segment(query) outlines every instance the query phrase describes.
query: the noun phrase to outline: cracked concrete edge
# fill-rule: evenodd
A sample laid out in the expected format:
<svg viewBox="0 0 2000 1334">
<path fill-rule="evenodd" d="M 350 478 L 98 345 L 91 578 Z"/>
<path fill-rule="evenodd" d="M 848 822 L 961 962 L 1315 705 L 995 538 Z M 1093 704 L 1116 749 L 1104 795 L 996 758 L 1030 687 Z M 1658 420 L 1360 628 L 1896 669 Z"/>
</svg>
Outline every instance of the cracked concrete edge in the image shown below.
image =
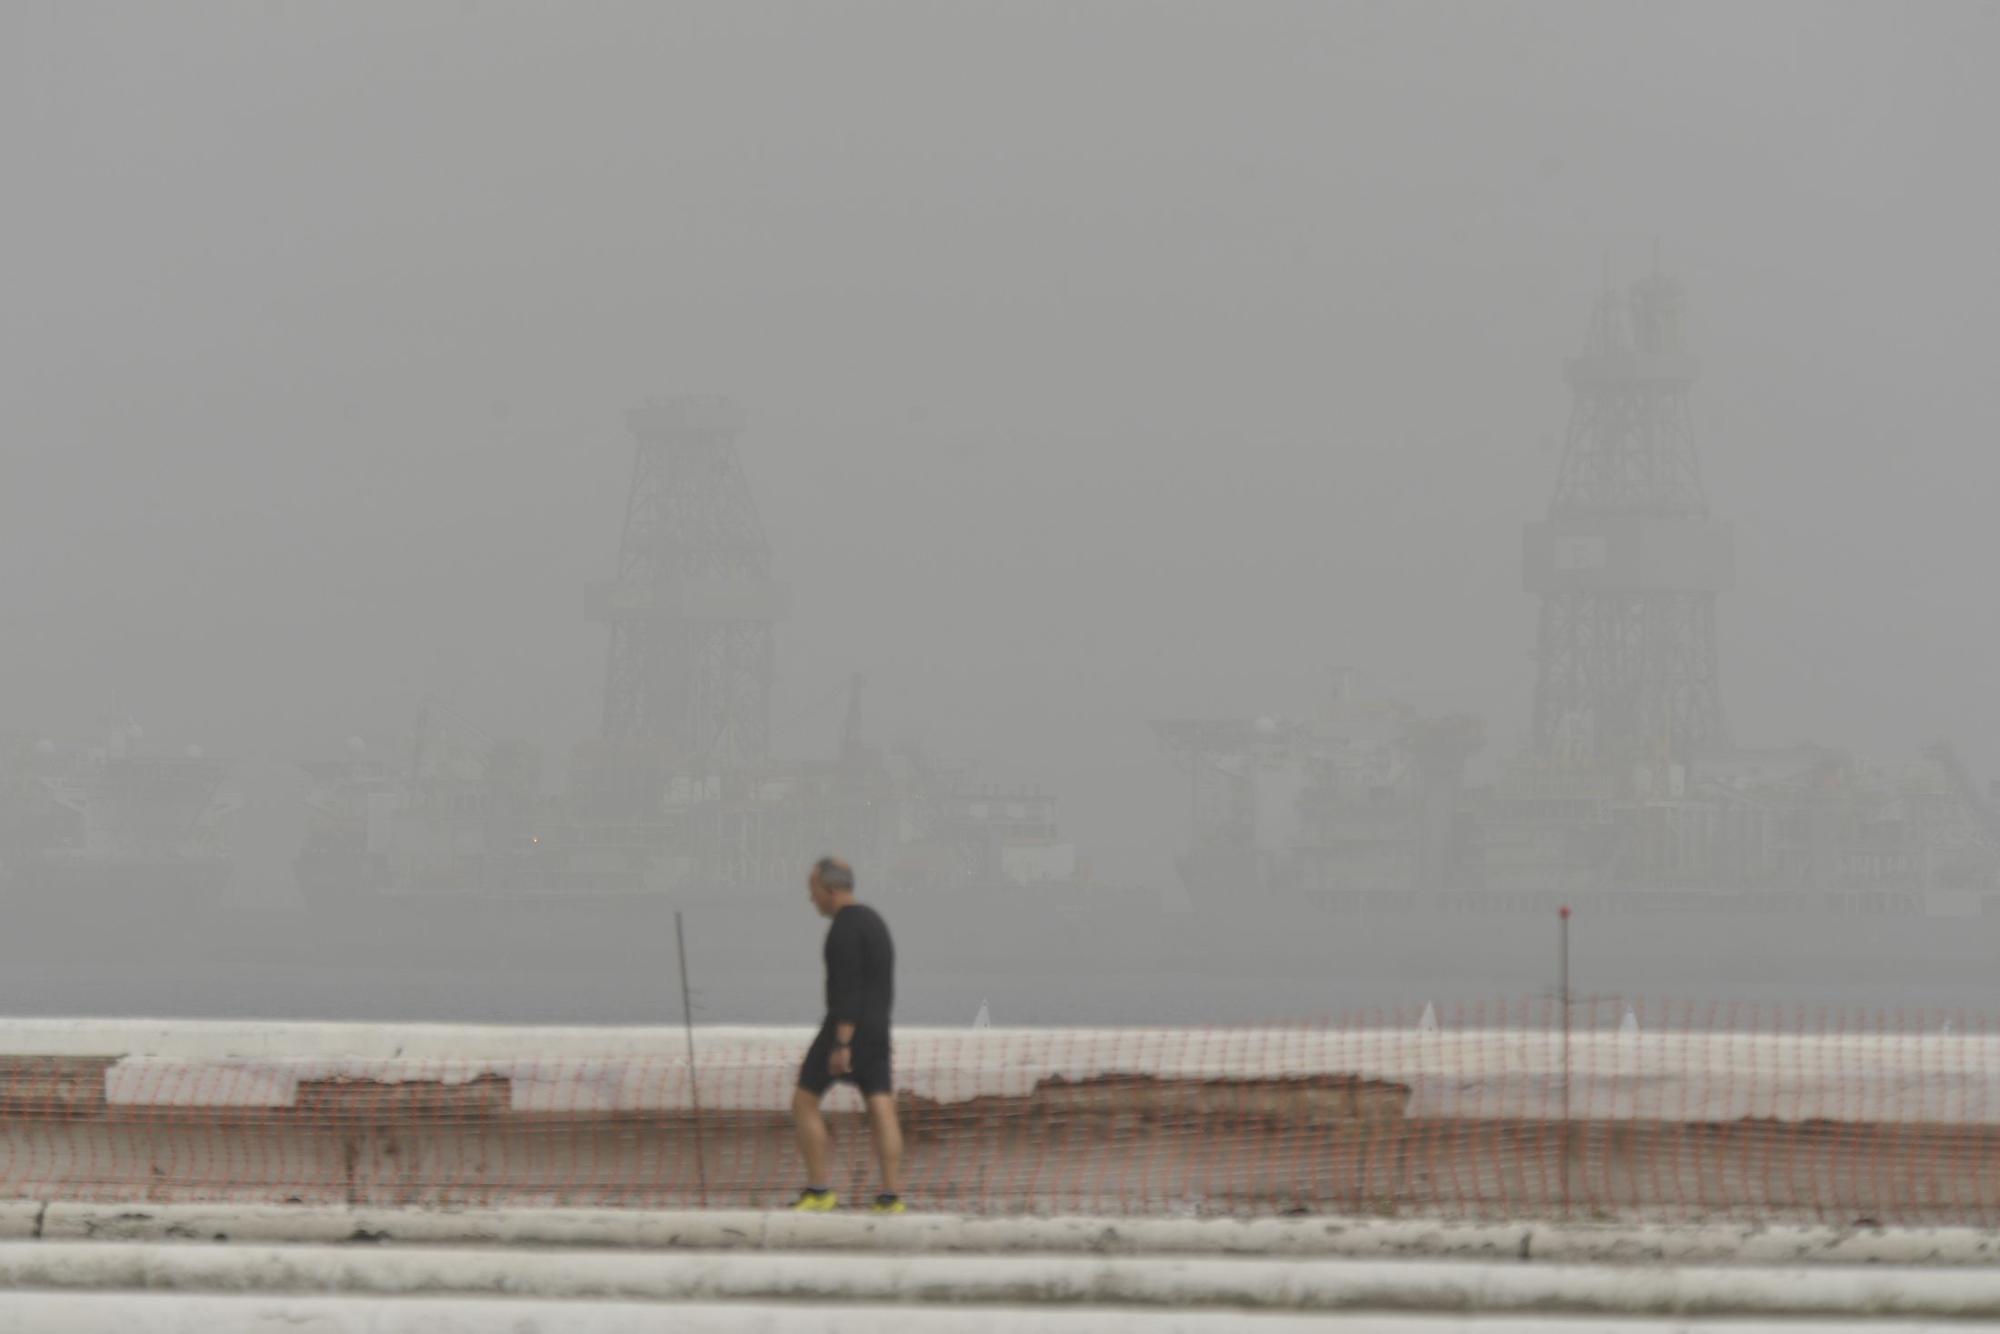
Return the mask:
<svg viewBox="0 0 2000 1334">
<path fill-rule="evenodd" d="M 815 1303 L 675 1303 L 669 1308 L 647 1303 L 433 1297 L 397 1298 L 140 1293 L 0 1292 L 0 1334 L 100 1334 L 106 1330 L 144 1330 L 151 1334 L 416 1334 L 656 1334 L 665 1328 L 697 1334 L 1087 1334 L 1258 1334 L 1364 1334 L 1549 1334 L 1547 1316 L 1518 1317 L 1295 1313 L 1025 1308 L 960 1308 L 877 1303 L 830 1307 Z M 1804 1334 L 1798 1322 L 1610 1318 L 1562 1323 L 1567 1334 Z M 1845 1334 L 1992 1334 L 2000 1325 L 1842 1321 L 1837 1328 Z"/>
<path fill-rule="evenodd" d="M 1410 1260 L 1394 1264 L 1238 1257 L 747 1254 L 418 1247 L 254 1246 L 37 1241 L 0 1243 L 0 1290 L 123 1291 L 619 1300 L 648 1302 L 735 1301 L 957 1305 L 1092 1306 L 1170 1311 L 1188 1309 L 1260 1311 L 1737 1318 L 1754 1317 L 2000 1319 L 2000 1270 L 1893 1267 L 1597 1266 Z"/>
<path fill-rule="evenodd" d="M 1649 1263 L 1730 1265 L 1863 1264 L 1948 1267 L 1990 1265 L 2000 1259 L 2000 1231 L 1970 1228 L 1894 1228 L 1729 1224 L 1486 1223 L 1356 1218 L 1187 1219 L 1094 1217 L 986 1217 L 919 1213 L 887 1218 L 743 1210 L 467 1209 L 384 1209 L 270 1205 L 93 1204 L 55 1201 L 0 1204 L 0 1239 L 396 1244 L 624 1248 L 682 1250 L 870 1251 L 887 1253 L 1172 1255 L 1433 1259 L 1590 1264 Z"/>
<path fill-rule="evenodd" d="M 30 1239 L 40 1235 L 46 1203 L 34 1200 L 0 1200 L 0 1240 L 15 1240 Z"/>
</svg>

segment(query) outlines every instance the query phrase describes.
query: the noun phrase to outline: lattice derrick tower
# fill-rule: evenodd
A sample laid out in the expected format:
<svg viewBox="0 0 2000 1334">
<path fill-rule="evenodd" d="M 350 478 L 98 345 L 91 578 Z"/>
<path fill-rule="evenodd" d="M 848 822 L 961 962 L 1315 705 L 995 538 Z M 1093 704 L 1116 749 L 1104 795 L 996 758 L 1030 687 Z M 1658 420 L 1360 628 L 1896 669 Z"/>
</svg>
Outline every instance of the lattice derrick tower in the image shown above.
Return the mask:
<svg viewBox="0 0 2000 1334">
<path fill-rule="evenodd" d="M 741 415 L 726 398 L 693 396 L 651 401 L 627 414 L 636 445 L 614 582 L 593 589 L 593 612 L 611 627 L 601 736 L 606 742 L 658 746 L 676 769 L 712 772 L 758 766 L 769 760 L 776 623 L 784 613 L 785 591 L 771 579 L 771 551 L 737 452 Z"/>
<path fill-rule="evenodd" d="M 1726 745 L 1715 630 L 1715 600 L 1733 578 L 1733 538 L 1729 525 L 1712 520 L 1701 477 L 1688 402 L 1698 365 L 1685 348 L 1679 288 L 1658 273 L 1621 294 L 1607 286 L 1596 301 L 1582 354 L 1565 362 L 1573 407 L 1548 519 L 1528 526 L 1524 544 L 1525 586 L 1541 598 L 1533 736 L 1536 751 L 1545 758 L 1613 765 L 1688 761 Z"/>
</svg>

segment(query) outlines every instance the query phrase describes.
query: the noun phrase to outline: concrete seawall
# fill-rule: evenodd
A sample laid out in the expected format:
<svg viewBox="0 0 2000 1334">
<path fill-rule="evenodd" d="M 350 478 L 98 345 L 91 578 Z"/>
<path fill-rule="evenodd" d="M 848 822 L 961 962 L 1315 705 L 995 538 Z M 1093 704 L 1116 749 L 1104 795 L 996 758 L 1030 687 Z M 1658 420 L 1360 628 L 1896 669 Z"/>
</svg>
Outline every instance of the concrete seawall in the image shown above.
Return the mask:
<svg viewBox="0 0 2000 1334">
<path fill-rule="evenodd" d="M 1719 1034 L 1561 1036 L 1505 1030 L 909 1030 L 898 1035 L 912 1193 L 931 1207 L 981 1213 L 1050 1211 L 1630 1216 L 1978 1223 L 2000 1214 L 2000 1050 L 1988 1037 L 1822 1038 Z M 403 1207 L 770 1205 L 787 1195 L 798 1174 L 785 1109 L 802 1030 L 701 1029 L 692 1068 L 679 1030 L 50 1022 L 0 1026 L 0 1190 L 16 1198 Z M 867 1178 L 856 1099 L 844 1090 L 830 1104 L 847 1150 L 839 1185 L 861 1190 Z"/>
</svg>

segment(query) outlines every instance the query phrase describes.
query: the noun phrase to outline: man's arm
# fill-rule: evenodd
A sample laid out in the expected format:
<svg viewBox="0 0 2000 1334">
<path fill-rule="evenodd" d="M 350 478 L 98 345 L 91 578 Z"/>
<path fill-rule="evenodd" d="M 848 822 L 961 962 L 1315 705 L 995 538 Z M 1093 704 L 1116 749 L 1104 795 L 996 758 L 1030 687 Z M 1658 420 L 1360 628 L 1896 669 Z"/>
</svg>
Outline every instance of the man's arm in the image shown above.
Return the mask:
<svg viewBox="0 0 2000 1334">
<path fill-rule="evenodd" d="M 850 1044 L 861 1015 L 864 991 L 864 963 L 862 945 L 858 931 L 843 929 L 837 918 L 830 931 L 827 946 L 829 1019 L 834 1025 L 836 1042 L 843 1047 Z"/>
<path fill-rule="evenodd" d="M 828 1072 L 837 1077 L 848 1074 L 852 1068 L 851 1044 L 860 1014 L 862 959 L 860 940 L 850 926 L 843 930 L 837 917 L 829 932 L 827 946 L 829 1021 L 833 1025 L 835 1045 L 828 1055 Z"/>
</svg>

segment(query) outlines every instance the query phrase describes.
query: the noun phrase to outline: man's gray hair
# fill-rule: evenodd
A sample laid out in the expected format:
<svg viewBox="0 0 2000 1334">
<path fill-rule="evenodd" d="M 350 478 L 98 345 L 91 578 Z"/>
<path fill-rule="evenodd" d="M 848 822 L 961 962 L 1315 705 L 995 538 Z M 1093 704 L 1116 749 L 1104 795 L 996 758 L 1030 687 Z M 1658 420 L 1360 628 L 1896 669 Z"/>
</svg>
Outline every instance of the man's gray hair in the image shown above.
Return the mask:
<svg viewBox="0 0 2000 1334">
<path fill-rule="evenodd" d="M 827 856 L 820 859 L 814 866 L 814 872 L 823 888 L 830 891 L 852 890 L 856 884 L 853 869 L 838 858 Z"/>
</svg>

